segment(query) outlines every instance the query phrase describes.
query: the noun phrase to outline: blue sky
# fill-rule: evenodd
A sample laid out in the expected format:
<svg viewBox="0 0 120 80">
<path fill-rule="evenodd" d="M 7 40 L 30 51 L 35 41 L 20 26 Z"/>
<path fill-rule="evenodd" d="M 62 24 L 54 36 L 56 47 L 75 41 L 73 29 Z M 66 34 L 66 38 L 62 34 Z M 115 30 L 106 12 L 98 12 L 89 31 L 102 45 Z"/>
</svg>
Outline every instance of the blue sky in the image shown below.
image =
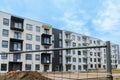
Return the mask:
<svg viewBox="0 0 120 80">
<path fill-rule="evenodd" d="M 20 16 L 25 17 L 36 20 L 42 22 L 50 24 L 55 28 L 67 30 L 74 32 L 80 33 L 81 34 L 85 34 L 94 37 L 99 38 L 105 41 L 109 40 L 114 43 L 120 44 L 120 22 L 120 0 L 1 0 L 0 3 L 0 11 L 2 11 L 14 14 Z"/>
</svg>

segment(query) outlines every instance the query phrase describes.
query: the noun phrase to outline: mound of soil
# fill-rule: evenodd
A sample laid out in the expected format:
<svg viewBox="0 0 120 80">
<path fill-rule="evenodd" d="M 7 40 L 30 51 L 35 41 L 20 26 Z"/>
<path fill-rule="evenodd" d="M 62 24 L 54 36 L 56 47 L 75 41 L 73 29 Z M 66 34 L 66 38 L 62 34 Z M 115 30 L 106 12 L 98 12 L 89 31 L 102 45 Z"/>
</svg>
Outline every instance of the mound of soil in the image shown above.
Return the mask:
<svg viewBox="0 0 120 80">
<path fill-rule="evenodd" d="M 50 79 L 41 75 L 39 72 L 33 71 L 20 71 L 22 72 L 17 72 L 13 74 L 9 74 L 1 76 L 0 79 L 1 80 L 53 80 L 51 79 Z"/>
</svg>

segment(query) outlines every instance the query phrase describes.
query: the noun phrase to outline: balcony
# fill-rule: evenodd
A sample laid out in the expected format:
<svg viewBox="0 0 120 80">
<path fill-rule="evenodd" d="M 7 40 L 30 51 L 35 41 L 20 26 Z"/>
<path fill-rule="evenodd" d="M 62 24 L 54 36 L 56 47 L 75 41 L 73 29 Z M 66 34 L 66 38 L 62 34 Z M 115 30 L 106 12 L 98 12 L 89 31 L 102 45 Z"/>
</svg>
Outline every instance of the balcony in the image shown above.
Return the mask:
<svg viewBox="0 0 120 80">
<path fill-rule="evenodd" d="M 51 35 L 43 34 L 42 34 L 41 40 L 41 44 L 44 45 L 52 46 L 51 45 Z"/>
<path fill-rule="evenodd" d="M 13 39 L 15 38 L 10 38 L 10 51 L 22 51 L 23 49 L 23 40 Z"/>
<path fill-rule="evenodd" d="M 24 20 L 22 19 L 17 17 L 11 16 L 11 30 L 23 31 L 22 32 L 24 31 L 23 26 L 23 24 Z"/>
<path fill-rule="evenodd" d="M 42 53 L 41 56 L 41 63 L 44 64 L 50 64 L 51 62 L 51 56 L 50 58 L 51 54 L 47 53 Z"/>
</svg>

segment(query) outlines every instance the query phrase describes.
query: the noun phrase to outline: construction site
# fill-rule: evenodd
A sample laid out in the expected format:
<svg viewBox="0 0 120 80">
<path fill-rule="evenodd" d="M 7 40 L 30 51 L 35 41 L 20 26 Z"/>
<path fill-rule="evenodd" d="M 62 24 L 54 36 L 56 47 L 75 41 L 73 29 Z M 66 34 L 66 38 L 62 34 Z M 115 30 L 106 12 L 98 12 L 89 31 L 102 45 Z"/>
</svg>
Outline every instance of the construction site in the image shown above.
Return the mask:
<svg viewBox="0 0 120 80">
<path fill-rule="evenodd" d="M 70 71 L 65 72 L 63 71 L 59 72 L 57 71 L 47 72 L 49 71 L 44 72 L 34 71 L 18 71 L 20 70 L 16 71 L 18 70 L 14 71 L 10 71 L 6 73 L 1 73 L 0 76 L 0 80 L 120 80 L 120 70 L 118 69 L 112 69 L 111 66 L 111 62 L 110 64 L 111 58 L 109 57 L 111 52 L 110 51 L 110 42 L 108 42 L 110 41 L 106 42 L 106 46 L 91 46 L 87 47 L 71 48 L 63 48 L 49 49 L 45 51 L 53 51 L 60 50 L 73 49 L 94 48 L 99 48 L 106 47 L 107 51 L 107 69 L 102 69 L 96 68 L 96 70 L 93 70 L 79 71 L 74 72 Z M 17 53 L 35 52 L 39 52 L 37 51 L 18 51 Z M 12 54 L 16 53 L 17 52 L 13 52 Z M 46 50 L 42 50 L 40 51 L 44 51 Z"/>
</svg>

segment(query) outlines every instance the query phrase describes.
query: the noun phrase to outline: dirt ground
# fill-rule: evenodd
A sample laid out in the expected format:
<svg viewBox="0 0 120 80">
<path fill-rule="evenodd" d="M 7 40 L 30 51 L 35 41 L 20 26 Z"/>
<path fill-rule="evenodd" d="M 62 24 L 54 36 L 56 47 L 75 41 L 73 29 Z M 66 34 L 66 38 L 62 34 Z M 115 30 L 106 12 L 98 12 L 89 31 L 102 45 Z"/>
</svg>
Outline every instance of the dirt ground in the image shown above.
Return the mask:
<svg viewBox="0 0 120 80">
<path fill-rule="evenodd" d="M 81 73 L 76 72 L 72 73 L 48 73 L 46 77 L 48 77 L 55 80 L 107 80 L 106 75 L 108 74 L 104 73 Z M 120 80 L 120 73 L 113 73 L 113 80 Z"/>
<path fill-rule="evenodd" d="M 99 73 L 95 72 L 87 72 L 89 73 L 85 72 L 47 72 L 41 73 L 34 71 L 20 71 L 22 72 L 17 72 L 13 74 L 4 74 L 6 75 L 1 74 L 0 76 L 0 80 L 107 80 L 106 75 L 107 75 L 106 72 L 97 72 Z M 120 80 L 120 72 L 116 72 L 118 73 L 113 73 L 113 80 Z"/>
<path fill-rule="evenodd" d="M 18 72 L 11 74 L 0 75 L 0 80 L 53 80 L 51 79 L 50 79 L 41 75 L 39 72 L 31 71 L 21 71 L 23 72 Z"/>
</svg>

